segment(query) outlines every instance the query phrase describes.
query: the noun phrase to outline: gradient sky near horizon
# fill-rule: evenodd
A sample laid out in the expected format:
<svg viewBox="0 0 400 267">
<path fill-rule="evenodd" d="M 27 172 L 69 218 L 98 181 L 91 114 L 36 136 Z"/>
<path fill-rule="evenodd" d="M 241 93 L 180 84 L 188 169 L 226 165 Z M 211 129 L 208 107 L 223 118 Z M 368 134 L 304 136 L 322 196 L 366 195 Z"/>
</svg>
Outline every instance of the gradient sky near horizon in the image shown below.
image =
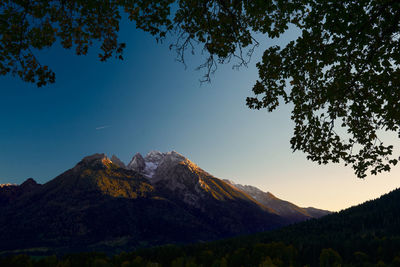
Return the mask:
<svg viewBox="0 0 400 267">
<path fill-rule="evenodd" d="M 233 71 L 231 64 L 219 67 L 210 84 L 199 84 L 203 73 L 195 70 L 203 58 L 198 50 L 195 56 L 187 55 L 188 69 L 176 61 L 174 52 L 168 49 L 168 42 L 159 45 L 150 35 L 134 29 L 134 25 L 124 23 L 121 28 L 120 40 L 127 43 L 123 61 L 113 60 L 103 63 L 97 59 L 98 48 L 92 48 L 88 56 L 75 56 L 72 51 L 54 47 L 39 53 L 39 59 L 56 71 L 56 83 L 42 88 L 22 82 L 16 77 L 0 75 L 0 183 L 20 183 L 30 176 L 42 184 L 72 167 L 83 157 L 97 152 L 116 155 L 127 163 L 136 152 L 144 154 L 152 150 L 167 151 L 174 150 L 186 156 L 202 168 L 218 177 L 256 186 L 265 191 L 270 191 L 278 197 L 305 207 L 310 206 L 337 211 L 377 197 L 400 186 L 400 169 L 395 167 L 390 173 L 367 177 L 363 180 L 357 179 L 351 168 L 338 164 L 322 166 L 306 160 L 304 153 L 291 151 L 289 142 L 292 132 L 293 124 L 290 119 L 290 106 L 283 106 L 271 114 L 264 110 L 256 111 L 248 109 L 245 104 L 245 98 L 251 95 L 251 89 L 258 76 L 256 66 L 266 46 L 273 44 L 284 44 L 296 36 L 297 32 L 294 28 L 278 40 L 260 40 L 262 44 L 256 51 L 248 67 Z M 398 138 L 388 137 L 395 144 L 400 145 Z"/>
</svg>

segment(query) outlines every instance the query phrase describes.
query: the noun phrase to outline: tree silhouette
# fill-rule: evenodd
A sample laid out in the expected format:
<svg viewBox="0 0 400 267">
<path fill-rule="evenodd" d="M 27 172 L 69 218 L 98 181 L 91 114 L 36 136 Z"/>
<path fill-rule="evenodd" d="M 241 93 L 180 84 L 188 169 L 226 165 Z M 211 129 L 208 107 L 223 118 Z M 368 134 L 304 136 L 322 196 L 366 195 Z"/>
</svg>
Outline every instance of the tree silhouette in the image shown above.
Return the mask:
<svg viewBox="0 0 400 267">
<path fill-rule="evenodd" d="M 204 80 L 209 81 L 218 64 L 233 62 L 234 66 L 246 65 L 258 43 L 254 36 L 260 33 L 272 38 L 277 38 L 291 26 L 300 28 L 301 35 L 284 47 L 274 46 L 267 48 L 258 64 L 259 78 L 253 88 L 254 95 L 247 98 L 248 108 L 273 111 L 282 103 L 293 105 L 292 118 L 295 124 L 291 145 L 292 149 L 305 152 L 308 159 L 322 164 L 343 162 L 353 167 L 357 176 L 363 179 L 368 171 L 372 174 L 390 170 L 398 162 L 398 158 L 392 156 L 394 146 L 385 144 L 379 137 L 382 131 L 395 132 L 400 135 L 400 2 L 395 0 L 324 1 L 320 0 L 263 1 L 227 0 L 202 1 L 198 0 L 160 0 L 156 1 L 134 0 L 87 1 L 43 0 L 9 0 L 0 2 L 0 74 L 14 73 L 24 80 L 41 86 L 55 81 L 55 75 L 47 66 L 41 65 L 35 57 L 33 50 L 51 46 L 59 39 L 64 48 L 74 48 L 78 55 L 85 55 L 94 41 L 101 41 L 100 59 L 105 60 L 113 56 L 121 59 L 124 45 L 117 40 L 121 13 L 127 13 L 130 20 L 135 22 L 136 27 L 148 32 L 158 39 L 162 39 L 169 33 L 174 33 L 175 42 L 169 47 L 177 52 L 178 59 L 184 63 L 187 50 L 194 51 L 199 45 L 206 60 L 198 67 L 206 69 Z"/>
</svg>

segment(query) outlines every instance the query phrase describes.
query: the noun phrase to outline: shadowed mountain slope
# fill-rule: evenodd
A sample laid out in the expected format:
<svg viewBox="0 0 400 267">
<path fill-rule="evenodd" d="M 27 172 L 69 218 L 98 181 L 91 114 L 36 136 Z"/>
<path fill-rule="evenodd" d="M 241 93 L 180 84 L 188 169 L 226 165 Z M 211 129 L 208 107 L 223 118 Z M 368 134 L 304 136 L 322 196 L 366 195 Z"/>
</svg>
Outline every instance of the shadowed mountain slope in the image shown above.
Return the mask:
<svg viewBox="0 0 400 267">
<path fill-rule="evenodd" d="M 288 201 L 283 200 L 278 198 L 269 192 L 265 192 L 261 190 L 256 187 L 248 185 L 235 184 L 234 182 L 227 180 L 223 180 L 231 184 L 238 189 L 243 191 L 252 197 L 257 201 L 263 205 L 275 211 L 279 215 L 292 220 L 295 222 L 302 221 L 313 218 L 319 218 L 326 215 L 331 213 L 330 211 L 313 208 L 302 208 Z"/>
<path fill-rule="evenodd" d="M 31 177 L 24 182 L 20 185 L 8 184 L 0 185 L 0 207 L 3 205 L 7 205 L 13 202 L 17 199 L 23 195 L 26 195 L 40 187 L 42 186 L 33 179 Z"/>
</svg>

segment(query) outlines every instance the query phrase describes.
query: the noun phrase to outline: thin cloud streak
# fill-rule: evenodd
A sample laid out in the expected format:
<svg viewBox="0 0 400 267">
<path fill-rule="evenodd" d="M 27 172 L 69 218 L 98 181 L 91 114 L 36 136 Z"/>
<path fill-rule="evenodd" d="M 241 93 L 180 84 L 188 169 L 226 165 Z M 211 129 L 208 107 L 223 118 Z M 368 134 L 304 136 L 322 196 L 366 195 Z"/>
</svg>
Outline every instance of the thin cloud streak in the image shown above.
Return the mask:
<svg viewBox="0 0 400 267">
<path fill-rule="evenodd" d="M 105 129 L 111 127 L 110 125 L 103 125 L 105 126 L 100 126 L 95 128 L 95 130 L 100 130 Z"/>
</svg>

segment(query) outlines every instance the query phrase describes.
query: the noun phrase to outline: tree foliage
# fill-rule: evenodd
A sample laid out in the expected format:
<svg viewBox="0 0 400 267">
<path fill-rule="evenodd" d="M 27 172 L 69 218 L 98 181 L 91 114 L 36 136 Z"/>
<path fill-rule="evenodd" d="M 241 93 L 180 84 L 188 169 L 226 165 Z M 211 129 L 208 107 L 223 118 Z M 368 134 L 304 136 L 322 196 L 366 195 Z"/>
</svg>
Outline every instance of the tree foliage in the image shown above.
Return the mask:
<svg viewBox="0 0 400 267">
<path fill-rule="evenodd" d="M 58 39 L 64 48 L 74 48 L 78 55 L 85 54 L 94 41 L 101 41 L 100 59 L 105 60 L 113 56 L 121 59 L 124 45 L 117 40 L 121 13 L 126 13 L 136 26 L 162 40 L 170 32 L 175 38 L 170 47 L 176 51 L 179 59 L 184 63 L 186 51 L 191 51 L 200 46 L 205 57 L 204 64 L 198 67 L 206 69 L 204 78 L 207 82 L 219 63 L 233 62 L 234 66 L 246 65 L 258 43 L 254 36 L 261 33 L 270 38 L 277 38 L 290 27 L 298 27 L 301 32 L 300 36 L 283 47 L 276 46 L 268 47 L 258 65 L 259 77 L 253 88 L 254 95 L 247 98 L 248 108 L 273 111 L 282 103 L 293 105 L 292 118 L 295 124 L 291 145 L 294 151 L 299 150 L 307 153 L 307 158 L 322 164 L 343 162 L 352 166 L 357 176 L 363 179 L 369 170 L 373 175 L 383 171 L 389 171 L 392 165 L 396 165 L 398 158 L 393 156 L 393 146 L 385 143 L 379 138 L 381 132 L 388 131 L 400 134 L 400 2 L 395 0 L 324 1 L 320 0 L 212 0 L 208 1 L 192 0 L 160 0 L 156 1 L 138 0 L 71 0 L 5 0 L 0 3 L 0 74 L 14 73 L 23 79 L 41 86 L 54 81 L 54 73 L 46 66 L 42 66 L 34 56 L 34 50 L 52 46 Z"/>
<path fill-rule="evenodd" d="M 122 54 L 125 44 L 118 41 L 118 33 L 122 12 L 128 13 L 129 19 L 135 21 L 137 27 L 161 36 L 166 35 L 163 26 L 172 24 L 166 17 L 169 13 L 171 1 L 139 1 L 117 0 L 109 1 L 99 0 L 5 0 L 0 2 L 0 74 L 4 75 L 10 73 L 17 75 L 25 81 L 35 83 L 40 86 L 55 82 L 55 73 L 47 66 L 40 63 L 35 54 L 38 50 L 54 45 L 58 40 L 64 48 L 69 49 L 74 48 L 76 55 L 86 55 L 90 46 L 96 43 L 100 43 L 100 50 L 99 57 L 102 62 L 112 57 L 122 59 Z"/>
<path fill-rule="evenodd" d="M 295 124 L 294 135 L 291 141 L 292 149 L 304 151 L 308 158 L 319 163 L 337 162 L 341 160 L 353 166 L 358 177 L 363 178 L 368 170 L 373 174 L 390 170 L 390 165 L 397 163 L 397 158 L 391 158 L 393 146 L 384 144 L 379 138 L 379 133 L 383 131 L 394 131 L 400 135 L 400 67 L 400 1 L 308 1 L 300 17 L 293 17 L 290 21 L 298 26 L 302 31 L 302 35 L 283 48 L 271 47 L 265 51 L 262 60 L 258 65 L 260 78 L 253 88 L 255 96 L 247 99 L 248 106 L 255 109 L 266 108 L 270 111 L 274 110 L 281 101 L 293 104 L 292 119 Z"/>
</svg>

